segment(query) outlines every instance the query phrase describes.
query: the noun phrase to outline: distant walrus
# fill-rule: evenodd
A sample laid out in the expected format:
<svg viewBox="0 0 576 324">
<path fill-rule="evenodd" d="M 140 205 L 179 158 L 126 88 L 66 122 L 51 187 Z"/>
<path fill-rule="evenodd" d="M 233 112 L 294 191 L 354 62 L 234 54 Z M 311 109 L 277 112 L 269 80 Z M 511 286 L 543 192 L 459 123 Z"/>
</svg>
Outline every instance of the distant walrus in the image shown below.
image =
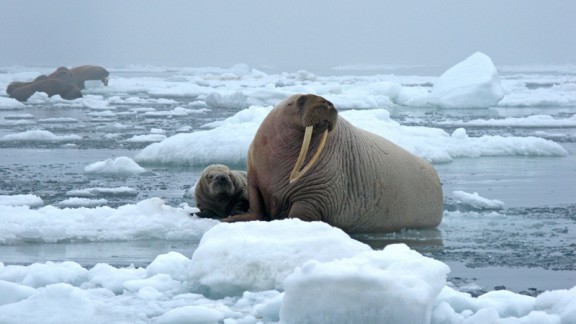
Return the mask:
<svg viewBox="0 0 576 324">
<path fill-rule="evenodd" d="M 57 79 L 67 83 L 73 84 L 77 86 L 75 83 L 75 79 L 71 71 L 71 70 L 66 67 L 60 67 L 46 77 L 53 79 Z"/>
<path fill-rule="evenodd" d="M 340 117 L 332 103 L 317 95 L 294 95 L 280 103 L 270 112 L 261 124 L 250 146 L 247 159 L 248 171 L 249 213 L 228 217 L 222 221 L 268 220 L 295 218 L 310 221 L 322 221 L 351 233 L 367 233 L 396 231 L 405 228 L 417 228 L 434 227 L 440 224 L 443 211 L 443 193 L 437 173 L 429 163 L 387 140 L 379 136 L 356 127 Z M 311 158 L 308 154 L 309 149 L 315 152 Z"/>
<path fill-rule="evenodd" d="M 74 80 L 75 85 L 80 89 L 85 89 L 85 81 L 90 80 L 100 80 L 106 86 L 108 85 L 109 77 L 109 72 L 104 68 L 99 66 L 91 65 L 81 65 L 83 66 L 74 67 L 69 70 Z"/>
<path fill-rule="evenodd" d="M 13 98 L 12 93 L 17 89 L 21 87 L 29 85 L 35 82 L 36 81 L 44 80 L 48 78 L 49 77 L 45 75 L 41 75 L 37 77 L 36 78 L 36 79 L 32 81 L 24 82 L 18 81 L 14 81 L 9 84 L 6 89 L 6 93 L 12 98 Z"/>
<path fill-rule="evenodd" d="M 233 215 L 244 213 L 248 210 L 247 175 L 245 171 L 230 170 L 227 166 L 219 164 L 214 164 L 205 168 L 195 186 L 195 195 L 196 205 L 201 211 L 195 215 L 200 217 L 211 218 L 224 218 Z"/>
<path fill-rule="evenodd" d="M 7 91 L 10 97 L 22 102 L 27 101 L 35 92 L 44 92 L 50 97 L 55 95 L 59 95 L 64 99 L 70 100 L 83 97 L 81 91 L 74 85 L 61 80 L 48 78 L 42 77 L 44 78 L 39 77 L 37 80 L 30 82 L 24 82 L 11 87 L 12 83 L 8 86 Z"/>
</svg>

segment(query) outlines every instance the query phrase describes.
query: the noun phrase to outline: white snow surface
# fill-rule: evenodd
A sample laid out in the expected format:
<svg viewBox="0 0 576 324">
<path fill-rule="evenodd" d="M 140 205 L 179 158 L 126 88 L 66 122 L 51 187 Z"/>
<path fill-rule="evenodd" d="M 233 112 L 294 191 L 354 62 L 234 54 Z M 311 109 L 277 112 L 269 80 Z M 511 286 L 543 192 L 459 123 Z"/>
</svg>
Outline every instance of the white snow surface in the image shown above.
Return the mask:
<svg viewBox="0 0 576 324">
<path fill-rule="evenodd" d="M 347 234 L 322 222 L 316 222 L 305 224 L 297 218 L 283 221 L 238 223 L 234 224 L 220 224 L 205 234 L 193 256 L 189 280 L 207 295 L 220 297 L 240 295 L 245 291 L 261 291 L 282 288 L 282 283 L 294 268 L 312 259 L 323 261 L 352 256 L 359 252 L 371 250 L 369 246 L 354 240 L 349 240 Z M 222 267 L 222 263 L 234 265 L 234 271 L 227 267 Z"/>
<path fill-rule="evenodd" d="M 0 195 L 0 206 L 28 206 L 33 207 L 42 206 L 44 203 L 41 197 L 36 196 L 31 194 L 22 194 L 18 195 Z"/>
<path fill-rule="evenodd" d="M 402 244 L 387 246 L 384 250 L 359 253 L 351 258 L 343 258 L 329 262 L 309 261 L 287 278 L 284 283 L 285 293 L 280 312 L 280 319 L 287 323 L 376 323 L 384 321 L 390 323 L 429 323 L 434 301 L 446 283 L 446 277 L 450 268 L 441 262 L 424 257 Z"/>
<path fill-rule="evenodd" d="M 225 224 L 205 223 L 204 234 L 199 247 L 190 258 L 177 252 L 161 254 L 145 268 L 121 267 L 100 264 L 88 269 L 72 261 L 36 263 L 28 266 L 0 264 L 0 323 L 105 323 L 109 322 L 152 323 L 351 323 L 391 322 L 396 323 L 573 323 L 576 319 L 576 288 L 543 292 L 536 298 L 505 291 L 493 291 L 476 298 L 445 286 L 449 267 L 441 262 L 423 256 L 402 244 L 389 245 L 383 250 L 374 251 L 349 237 L 340 230 L 321 223 L 312 223 L 295 220 Z M 116 227 L 123 227 L 121 213 L 130 219 L 144 213 L 135 223 L 171 218 L 166 223 L 188 220 L 172 228 L 191 228 L 205 221 L 184 215 L 182 211 L 164 206 L 156 198 L 139 205 L 101 212 L 100 218 L 110 213 Z M 211 296 L 197 284 L 202 281 L 240 283 L 243 287 L 255 285 L 242 293 L 235 289 L 220 290 L 221 296 Z M 68 219 L 93 213 L 84 208 L 81 214 L 74 214 L 75 210 L 65 212 Z M 46 216 L 58 221 L 58 211 Z"/>
<path fill-rule="evenodd" d="M 25 105 L 17 100 L 12 98 L 2 97 L 0 95 L 0 110 L 12 110 L 25 108 Z"/>
<path fill-rule="evenodd" d="M 126 142 L 159 142 L 167 138 L 165 135 L 161 134 L 145 134 L 143 135 L 136 135 L 130 138 L 126 139 Z"/>
<path fill-rule="evenodd" d="M 450 134 L 438 128 L 402 125 L 391 118 L 388 110 L 378 109 L 376 110 L 351 110 L 343 111 L 339 115 L 358 127 L 372 132 L 390 140 L 416 155 L 434 163 L 446 163 L 456 158 L 490 156 L 564 156 L 568 154 L 562 146 L 552 141 L 535 137 L 493 136 L 469 137 L 463 127 Z M 207 130 L 199 130 L 192 133 L 181 133 L 170 137 L 160 142 L 149 145 L 136 155 L 135 160 L 139 162 L 151 163 L 201 166 L 213 163 L 222 163 L 230 165 L 245 165 L 247 150 L 260 124 L 272 107 L 262 107 L 252 106 L 222 121 L 206 124 Z"/>
<path fill-rule="evenodd" d="M 206 230 L 218 222 L 207 219 L 199 219 L 189 216 L 197 208 L 176 208 L 168 206 L 159 198 L 151 198 L 134 204 L 124 205 L 115 209 L 105 206 L 90 208 L 61 208 L 50 205 L 35 209 L 25 206 L 6 206 L 0 205 L 0 244 L 19 244 L 27 242 L 53 243 L 63 241 L 119 241 L 161 239 L 182 240 L 199 239 Z"/>
<path fill-rule="evenodd" d="M 81 140 L 83 137 L 76 135 L 57 135 L 49 131 L 45 130 L 31 130 L 18 133 L 5 135 L 0 139 L 0 141 L 74 141 Z"/>
<path fill-rule="evenodd" d="M 431 91 L 423 95 L 409 98 L 402 103 L 406 105 L 425 106 L 431 105 L 441 108 L 488 108 L 497 105 L 499 101 L 503 99 L 504 95 L 504 91 L 497 70 L 492 61 L 486 54 L 480 52 L 476 52 L 461 62 L 444 72 L 435 83 Z"/>
<path fill-rule="evenodd" d="M 138 165 L 135 161 L 128 157 L 119 157 L 114 159 L 108 159 L 104 161 L 96 162 L 85 167 L 84 171 L 87 173 L 97 174 L 112 175 L 123 175 L 127 176 L 142 173 L 147 171 Z"/>
<path fill-rule="evenodd" d="M 500 119 L 479 119 L 467 121 L 457 120 L 459 121 L 446 121 L 438 123 L 444 125 L 467 126 L 476 126 L 474 127 L 483 126 L 508 127 L 576 127 L 576 116 L 572 116 L 568 118 L 557 118 L 547 115 L 532 115 L 525 117 L 512 117 Z"/>
<path fill-rule="evenodd" d="M 117 196 L 135 196 L 139 193 L 137 190 L 129 187 L 122 187 L 111 188 L 103 187 L 98 187 L 81 189 L 71 190 L 66 193 L 67 196 L 88 197 L 92 197 L 100 195 Z"/>
<path fill-rule="evenodd" d="M 58 203 L 59 208 L 60 207 L 68 207 L 72 208 L 79 207 L 88 207 L 101 206 L 106 204 L 109 202 L 105 199 L 93 199 L 78 197 L 73 197 L 62 201 Z"/>
<path fill-rule="evenodd" d="M 504 208 L 504 202 L 494 199 L 493 200 L 485 198 L 481 196 L 476 192 L 472 193 L 468 193 L 463 191 L 454 191 L 453 194 L 454 197 L 459 203 L 470 206 L 477 209 L 500 209 Z"/>
</svg>

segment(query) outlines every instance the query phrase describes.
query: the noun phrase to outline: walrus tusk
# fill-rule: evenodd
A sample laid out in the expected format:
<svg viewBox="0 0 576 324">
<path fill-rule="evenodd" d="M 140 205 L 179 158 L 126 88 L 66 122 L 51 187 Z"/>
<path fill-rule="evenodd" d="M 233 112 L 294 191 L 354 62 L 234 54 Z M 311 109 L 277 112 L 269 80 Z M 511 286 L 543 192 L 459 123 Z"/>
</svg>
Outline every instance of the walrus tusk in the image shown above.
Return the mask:
<svg viewBox="0 0 576 324">
<path fill-rule="evenodd" d="M 307 128 L 306 126 L 304 137 L 299 155 L 292 171 L 290 175 L 290 182 L 291 182 L 297 178 L 298 176 L 299 171 L 306 157 L 310 142 L 313 130 L 313 126 L 308 126 Z"/>
<path fill-rule="evenodd" d="M 299 171 L 300 168 L 304 162 L 307 154 L 308 149 L 310 145 L 313 130 L 313 126 L 308 126 L 305 131 L 304 138 L 300 152 L 298 158 L 292 171 L 290 175 L 289 182 L 291 183 L 295 181 L 308 172 L 311 167 L 315 164 L 319 157 L 324 147 L 327 139 L 328 131 L 329 130 L 325 130 L 322 136 L 321 140 L 317 149 L 311 160 Z"/>
</svg>

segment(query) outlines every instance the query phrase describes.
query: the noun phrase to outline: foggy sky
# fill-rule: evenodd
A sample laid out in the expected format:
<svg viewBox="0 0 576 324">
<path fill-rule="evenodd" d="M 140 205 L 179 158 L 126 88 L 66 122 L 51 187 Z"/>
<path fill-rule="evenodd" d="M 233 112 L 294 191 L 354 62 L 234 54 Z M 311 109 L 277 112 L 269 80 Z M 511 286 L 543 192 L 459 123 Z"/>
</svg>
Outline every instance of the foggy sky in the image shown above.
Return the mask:
<svg viewBox="0 0 576 324">
<path fill-rule="evenodd" d="M 554 64 L 576 63 L 576 0 L 548 0 L 453 0 L 433 1 L 399 0 L 388 1 L 288 0 L 205 1 L 185 0 L 154 1 L 148 0 L 102 0 L 94 1 L 72 0 L 0 0 L 0 66 L 70 66 L 84 64 L 97 64 L 107 66 L 122 66 L 130 64 L 145 64 L 175 66 L 216 66 L 227 67 L 237 63 L 245 63 L 255 67 L 274 67 L 287 70 L 325 68 L 341 65 L 370 64 L 406 64 L 451 66 L 476 51 L 482 51 L 491 57 L 496 64 Z"/>
</svg>

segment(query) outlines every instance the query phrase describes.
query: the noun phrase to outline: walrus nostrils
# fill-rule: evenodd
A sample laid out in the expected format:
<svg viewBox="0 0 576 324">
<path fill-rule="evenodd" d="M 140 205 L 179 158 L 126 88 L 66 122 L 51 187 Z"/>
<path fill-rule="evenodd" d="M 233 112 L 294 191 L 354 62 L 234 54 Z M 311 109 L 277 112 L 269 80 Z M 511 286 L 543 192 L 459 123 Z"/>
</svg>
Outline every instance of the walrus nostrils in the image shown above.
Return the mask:
<svg viewBox="0 0 576 324">
<path fill-rule="evenodd" d="M 231 195 L 234 193 L 234 187 L 232 182 L 229 176 L 225 174 L 216 174 L 218 175 L 214 175 L 211 181 L 210 186 L 210 190 L 212 193 L 222 195 L 222 194 Z"/>
</svg>

